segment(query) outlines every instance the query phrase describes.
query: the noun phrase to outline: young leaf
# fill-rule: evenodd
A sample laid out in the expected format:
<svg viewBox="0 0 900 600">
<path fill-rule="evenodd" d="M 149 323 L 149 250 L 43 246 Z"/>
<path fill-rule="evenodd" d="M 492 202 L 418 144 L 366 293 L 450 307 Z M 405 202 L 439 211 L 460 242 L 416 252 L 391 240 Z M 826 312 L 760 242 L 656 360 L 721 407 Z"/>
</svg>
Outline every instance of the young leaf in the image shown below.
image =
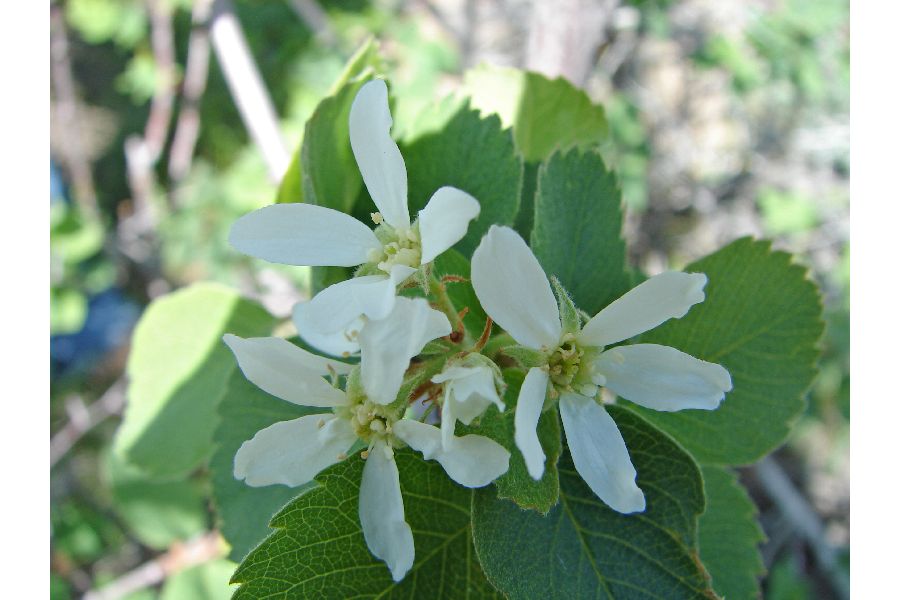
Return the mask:
<svg viewBox="0 0 900 600">
<path fill-rule="evenodd" d="M 483 118 L 466 104 L 460 104 L 440 130 L 424 134 L 400 147 L 407 166 L 409 209 L 413 217 L 423 208 L 434 193 L 442 186 L 453 186 L 466 192 L 479 201 L 481 209 L 480 214 L 469 226 L 467 234 L 455 247 L 468 258 L 492 224 L 512 225 L 518 210 L 522 173 L 521 159 L 516 154 L 510 132 L 502 130 L 499 119 L 495 116 Z"/>
<path fill-rule="evenodd" d="M 625 244 L 621 237 L 622 217 L 620 189 L 612 172 L 608 170 L 600 155 L 592 151 L 582 152 L 573 150 L 566 153 L 555 153 L 540 167 L 535 198 L 534 226 L 531 236 L 531 245 L 535 255 L 548 275 L 555 275 L 569 293 L 577 306 L 592 316 L 608 304 L 629 290 L 632 284 L 630 275 L 625 266 Z"/>
<path fill-rule="evenodd" d="M 577 473 L 567 452 L 560 461 L 560 502 L 545 517 L 530 511 L 522 511 L 511 502 L 497 498 L 490 489 L 477 491 L 473 505 L 473 527 L 475 546 L 486 576 L 501 591 L 511 599 L 628 598 L 714 598 L 708 578 L 698 559 L 696 543 L 697 519 L 704 508 L 703 486 L 699 470 L 692 458 L 670 439 L 634 413 L 620 407 L 610 406 L 608 410 L 618 424 L 638 474 L 637 482 L 645 493 L 648 507 L 644 513 L 625 515 L 613 511 L 595 496 Z"/>
<path fill-rule="evenodd" d="M 228 380 L 224 395 L 219 406 L 215 437 L 216 449 L 210 461 L 213 495 L 222 534 L 231 546 L 230 559 L 240 561 L 271 532 L 268 525 L 274 513 L 313 484 L 298 489 L 280 485 L 252 487 L 234 477 L 233 473 L 234 457 L 241 445 L 261 430 L 277 422 L 295 419 L 321 410 L 296 405 L 267 394 L 248 381 L 239 370 L 235 369 Z"/>
<path fill-rule="evenodd" d="M 732 471 L 720 467 L 704 466 L 702 470 L 708 507 L 699 520 L 699 544 L 701 560 L 711 575 L 713 588 L 721 596 L 730 600 L 751 600 L 761 596 L 759 580 L 765 571 L 758 545 L 765 541 L 765 535 L 756 519 L 757 509 Z"/>
<path fill-rule="evenodd" d="M 555 149 L 565 150 L 574 146 L 584 147 L 598 143 L 606 138 L 608 129 L 603 107 L 593 104 L 587 94 L 562 78 L 550 79 L 538 73 L 521 71 L 516 69 L 484 65 L 465 73 L 465 88 L 472 98 L 472 105 L 483 112 L 499 114 L 504 127 L 512 127 L 517 148 L 528 163 L 546 159 Z"/>
<path fill-rule="evenodd" d="M 236 292 L 222 286 L 202 282 L 155 300 L 146 310 L 135 330 L 127 370 L 130 380 L 125 416 L 115 441 L 115 450 L 132 464 L 157 477 L 177 477 L 185 475 L 204 461 L 211 453 L 216 406 L 224 393 L 226 381 L 237 365 L 220 339 L 227 332 L 246 337 L 270 334 L 274 319 L 258 304 L 241 298 Z"/>
<path fill-rule="evenodd" d="M 381 67 L 377 44 L 370 38 L 353 55 L 332 87 L 328 96 L 320 102 L 306 124 L 303 139 L 288 168 L 278 189 L 276 202 L 306 202 L 350 212 L 363 184 L 349 144 L 349 109 L 360 87 L 374 76 Z"/>
<path fill-rule="evenodd" d="M 643 416 L 675 437 L 701 462 L 732 465 L 752 463 L 781 444 L 805 406 L 804 394 L 816 372 L 815 364 L 819 355 L 818 342 L 823 330 L 821 301 L 815 284 L 806 277 L 806 268 L 792 263 L 788 253 L 771 251 L 769 243 L 744 238 L 688 266 L 684 271 L 705 273 L 709 280 L 705 289 L 706 299 L 693 307 L 685 317 L 671 320 L 641 336 L 640 341 L 671 346 L 703 360 L 720 364 L 731 373 L 733 387 L 717 410 L 694 410 L 666 413 L 636 408 Z"/>
<path fill-rule="evenodd" d="M 508 449 L 511 455 L 509 470 L 495 481 L 498 497 L 511 500 L 522 508 L 535 510 L 545 514 L 558 502 L 560 486 L 557 465 L 562 449 L 561 434 L 558 411 L 554 408 L 543 413 L 540 418 L 537 429 L 538 438 L 546 455 L 545 470 L 541 479 L 537 482 L 529 476 L 522 454 L 516 447 L 514 440 L 514 422 L 515 408 L 525 372 L 517 369 L 506 369 L 503 374 L 508 386 L 503 399 L 507 409 L 502 414 L 494 408 L 490 408 L 475 427 L 458 426 L 457 435 L 463 435 L 469 432 L 490 437 Z"/>
<path fill-rule="evenodd" d="M 414 534 L 415 562 L 402 581 L 395 585 L 385 564 L 371 556 L 359 526 L 358 507 L 359 488 L 364 462 L 357 454 L 329 468 L 317 477 L 318 486 L 287 505 L 271 522 L 276 531 L 246 557 L 231 580 L 242 585 L 233 596 L 235 600 L 271 598 L 316 598 L 341 600 L 349 598 L 439 598 L 447 600 L 470 598 L 500 598 L 484 577 L 472 547 L 470 513 L 472 490 L 455 485 L 435 462 L 426 462 L 407 450 L 395 453 L 399 472 L 406 518 Z"/>
</svg>

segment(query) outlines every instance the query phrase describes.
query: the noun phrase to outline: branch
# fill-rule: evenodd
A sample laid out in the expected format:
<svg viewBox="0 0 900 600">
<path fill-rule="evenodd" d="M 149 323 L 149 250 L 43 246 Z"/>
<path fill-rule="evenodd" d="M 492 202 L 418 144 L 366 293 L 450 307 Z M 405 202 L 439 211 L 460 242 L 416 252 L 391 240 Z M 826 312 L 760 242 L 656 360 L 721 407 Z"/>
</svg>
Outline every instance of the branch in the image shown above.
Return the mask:
<svg viewBox="0 0 900 600">
<path fill-rule="evenodd" d="M 175 85 L 177 73 L 175 56 L 171 9 L 165 0 L 146 0 L 147 9 L 151 27 L 151 43 L 156 69 L 155 88 L 150 110 L 144 133 L 144 138 L 151 165 L 156 163 L 164 147 L 171 119 Z"/>
<path fill-rule="evenodd" d="M 823 526 L 814 510 L 796 488 L 778 464 L 770 456 L 753 466 L 756 477 L 766 493 L 788 519 L 799 535 L 805 539 L 810 546 L 816 559 L 838 596 L 842 598 L 849 598 L 849 580 L 837 566 L 837 551 L 826 539 Z"/>
<path fill-rule="evenodd" d="M 51 54 L 51 75 L 55 98 L 54 104 L 62 157 L 64 165 L 72 180 L 74 196 L 76 201 L 86 217 L 96 216 L 98 211 L 96 194 L 90 165 L 82 142 L 84 138 L 72 74 L 68 43 L 65 25 L 60 6 L 53 3 L 50 14 Z"/>
<path fill-rule="evenodd" d="M 125 405 L 125 393 L 127 385 L 124 376 L 115 382 L 99 399 L 93 402 L 90 406 L 86 406 L 80 396 L 74 396 L 66 401 L 66 405 L 69 421 L 50 439 L 50 467 L 54 467 L 84 435 L 111 416 L 119 414 Z"/>
<path fill-rule="evenodd" d="M 437 24 L 447 32 L 454 40 L 461 50 L 467 45 L 466 35 L 461 32 L 460 29 L 454 26 L 443 12 L 439 9 L 429 0 L 418 0 L 417 4 L 421 6 L 434 20 Z M 466 8 L 468 10 L 469 1 Z"/>
<path fill-rule="evenodd" d="M 183 543 L 174 544 L 166 553 L 130 571 L 99 589 L 90 591 L 83 596 L 83 600 L 116 600 L 137 591 L 163 582 L 168 576 L 192 566 L 198 565 L 223 555 L 224 549 L 219 533 L 212 531 Z"/>
<path fill-rule="evenodd" d="M 128 179 L 133 205 L 133 214 L 119 222 L 119 229 L 122 252 L 140 264 L 154 255 L 156 225 L 158 220 L 152 198 L 155 183 L 154 168 L 164 148 L 171 120 L 176 70 L 171 10 L 165 0 L 146 0 L 146 7 L 150 18 L 152 47 L 156 69 L 155 88 L 148 117 L 143 136 L 131 135 L 126 139 L 124 147 Z"/>
<path fill-rule="evenodd" d="M 550 77 L 562 76 L 578 87 L 583 87 L 594 68 L 598 51 L 606 40 L 606 29 L 620 0 L 547 0 L 540 2 L 535 2 L 527 44 L 526 69 L 540 72 Z"/>
<path fill-rule="evenodd" d="M 188 51 L 185 70 L 185 75 L 182 86 L 182 102 L 169 155 L 168 170 L 169 175 L 174 182 L 181 182 L 190 170 L 200 126 L 199 101 L 205 91 L 208 75 L 210 41 L 208 27 L 212 0 L 195 0 L 192 11 L 192 28 L 188 43 Z"/>
<path fill-rule="evenodd" d="M 276 183 L 280 181 L 289 164 L 290 156 L 282 139 L 274 106 L 250 52 L 239 22 L 235 15 L 231 0 L 214 0 L 210 28 L 212 43 L 219 64 L 244 123 L 255 143 L 261 151 L 268 168 L 270 179 Z"/>
<path fill-rule="evenodd" d="M 291 6 L 299 17 L 314 33 L 325 45 L 333 47 L 337 45 L 337 37 L 328 20 L 328 16 L 315 0 L 290 0 Z"/>
</svg>

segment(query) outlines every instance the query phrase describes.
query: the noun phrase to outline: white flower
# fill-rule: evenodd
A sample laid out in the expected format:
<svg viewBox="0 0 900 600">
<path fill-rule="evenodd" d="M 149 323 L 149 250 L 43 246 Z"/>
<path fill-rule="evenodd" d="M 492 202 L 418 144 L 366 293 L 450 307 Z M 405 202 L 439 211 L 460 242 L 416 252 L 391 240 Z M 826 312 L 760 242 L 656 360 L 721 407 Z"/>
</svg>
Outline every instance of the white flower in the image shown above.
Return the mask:
<svg viewBox="0 0 900 600">
<path fill-rule="evenodd" d="M 440 430 L 434 426 L 403 418 L 404 406 L 380 404 L 370 397 L 365 378 L 358 368 L 311 354 L 285 340 L 277 338 L 242 338 L 227 334 L 223 339 L 232 350 L 244 375 L 263 390 L 294 404 L 332 409 L 332 413 L 310 415 L 268 426 L 244 443 L 234 458 L 234 476 L 255 487 L 277 484 L 300 486 L 310 481 L 322 470 L 346 457 L 352 446 L 360 439 L 368 448 L 361 454 L 366 460 L 360 485 L 359 516 L 364 537 L 371 553 L 386 563 L 395 581 L 401 580 L 414 563 L 414 545 L 411 529 L 406 522 L 394 449 L 409 446 L 422 453 L 425 459 L 438 461 L 453 480 L 466 487 L 475 488 L 487 485 L 508 470 L 509 453 L 502 446 L 484 436 L 468 435 L 455 439 L 450 450 L 442 447 Z M 347 391 L 341 391 L 323 378 L 328 375 L 348 374 Z"/>
<path fill-rule="evenodd" d="M 531 476 L 538 480 L 543 474 L 545 457 L 535 430 L 546 399 L 559 398 L 559 408 L 575 468 L 596 495 L 615 510 L 624 513 L 644 511 L 645 497 L 635 482 L 636 473 L 616 423 L 594 398 L 600 385 L 639 405 L 662 411 L 716 408 L 732 386 L 729 373 L 720 365 L 706 362 L 670 347 L 653 344 L 635 344 L 603 349 L 686 314 L 690 307 L 704 300 L 705 274 L 669 272 L 652 277 L 606 307 L 578 330 L 580 323 L 566 332 L 548 279 L 525 241 L 511 228 L 492 226 L 472 257 L 472 284 L 485 311 L 521 345 L 542 351 L 547 363 L 529 370 L 521 388 L 514 421 L 516 445 L 522 453 Z"/>
<path fill-rule="evenodd" d="M 454 435 L 456 420 L 468 425 L 492 404 L 496 405 L 499 411 L 505 411 L 505 406 L 497 390 L 505 385 L 497 367 L 486 358 L 478 354 L 469 354 L 463 361 L 448 363 L 440 373 L 430 380 L 434 383 L 443 384 L 443 400 L 441 406 L 441 421 L 442 443 L 447 450 L 455 439 Z"/>
<path fill-rule="evenodd" d="M 355 278 L 333 285 L 295 309 L 295 321 L 301 336 L 331 354 L 348 354 L 359 350 L 351 333 L 361 328 L 360 315 L 374 320 L 386 318 L 392 310 L 397 287 L 419 269 L 464 237 L 469 224 L 480 212 L 479 203 L 467 193 L 452 187 L 442 187 L 436 191 L 415 222 L 411 223 L 408 209 L 406 168 L 398 147 L 390 136 L 391 120 L 385 81 L 375 80 L 362 85 L 351 107 L 349 121 L 350 143 L 364 182 L 379 212 L 372 215 L 377 227 L 374 231 L 366 225 L 345 213 L 321 206 L 300 203 L 278 204 L 265 207 L 242 217 L 232 227 L 229 240 L 234 247 L 243 253 L 273 262 L 293 265 L 361 267 Z"/>
</svg>

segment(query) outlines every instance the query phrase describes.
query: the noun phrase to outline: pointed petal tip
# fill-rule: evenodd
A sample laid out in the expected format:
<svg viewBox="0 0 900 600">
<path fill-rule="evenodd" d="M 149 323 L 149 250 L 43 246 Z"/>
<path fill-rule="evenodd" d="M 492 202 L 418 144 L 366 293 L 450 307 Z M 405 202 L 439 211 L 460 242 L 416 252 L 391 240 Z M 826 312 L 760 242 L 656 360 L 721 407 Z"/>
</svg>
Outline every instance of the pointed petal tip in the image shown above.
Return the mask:
<svg viewBox="0 0 900 600">
<path fill-rule="evenodd" d="M 611 507 L 615 510 L 623 514 L 632 514 L 644 512 L 646 509 L 646 501 L 645 496 L 641 489 L 635 486 L 633 491 L 619 506 Z"/>
</svg>

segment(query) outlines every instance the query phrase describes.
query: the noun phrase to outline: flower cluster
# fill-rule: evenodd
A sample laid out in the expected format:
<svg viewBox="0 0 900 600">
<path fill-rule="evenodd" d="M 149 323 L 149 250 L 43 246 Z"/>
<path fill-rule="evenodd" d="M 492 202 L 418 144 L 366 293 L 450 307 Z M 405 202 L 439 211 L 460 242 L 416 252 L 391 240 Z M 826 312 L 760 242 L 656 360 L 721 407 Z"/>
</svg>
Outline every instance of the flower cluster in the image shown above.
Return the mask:
<svg viewBox="0 0 900 600">
<path fill-rule="evenodd" d="M 511 450 L 521 453 L 531 478 L 543 477 L 545 456 L 536 431 L 541 414 L 558 406 L 574 466 L 596 495 L 617 512 L 630 513 L 645 510 L 645 501 L 621 433 L 598 399 L 601 387 L 640 405 L 661 411 L 716 408 L 732 385 L 726 369 L 671 348 L 653 344 L 616 345 L 685 313 L 704 298 L 705 274 L 667 272 L 647 280 L 590 318 L 579 311 L 560 284 L 549 280 L 524 240 L 512 228 L 492 226 L 472 256 L 471 282 L 481 307 L 516 342 L 485 353 L 492 326 L 475 342 L 450 324 L 462 320 L 448 299 L 431 297 L 446 285 L 433 274 L 432 260 L 463 238 L 481 206 L 466 192 L 450 187 L 439 188 L 414 222 L 409 218 L 405 163 L 389 132 L 392 124 L 385 82 L 376 80 L 363 85 L 350 110 L 350 144 L 365 184 L 378 210 L 372 216 L 374 229 L 339 211 L 308 204 L 275 204 L 242 217 L 233 225 L 230 240 L 235 248 L 257 258 L 293 265 L 358 267 L 353 278 L 328 287 L 293 310 L 293 321 L 301 337 L 324 355 L 313 354 L 281 338 L 224 337 L 246 378 L 265 391 L 288 402 L 327 411 L 268 426 L 242 445 L 234 460 L 234 476 L 252 486 L 303 485 L 324 469 L 357 451 L 366 460 L 359 491 L 359 520 L 369 551 L 386 563 L 395 581 L 400 581 L 414 564 L 414 539 L 405 517 L 395 451 L 407 447 L 440 464 L 453 481 L 470 488 L 484 487 L 508 471 Z M 514 449 L 479 434 L 456 435 L 457 421 L 472 428 L 491 406 L 504 413 L 504 380 L 496 352 L 515 359 L 527 371 L 514 411 Z M 427 298 L 409 298 L 398 292 L 420 285 Z M 437 368 L 421 376 L 423 351 Z M 358 365 L 346 361 L 358 355 Z M 438 426 L 428 421 L 438 415 Z"/>
</svg>

